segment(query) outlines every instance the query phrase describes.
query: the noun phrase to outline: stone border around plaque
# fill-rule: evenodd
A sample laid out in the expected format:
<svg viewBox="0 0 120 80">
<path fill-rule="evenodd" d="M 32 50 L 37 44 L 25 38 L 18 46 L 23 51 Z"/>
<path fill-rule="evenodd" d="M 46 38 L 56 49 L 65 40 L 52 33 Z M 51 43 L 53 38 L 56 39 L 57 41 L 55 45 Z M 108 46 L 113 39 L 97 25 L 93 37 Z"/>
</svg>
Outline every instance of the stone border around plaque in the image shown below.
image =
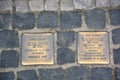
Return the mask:
<svg viewBox="0 0 120 80">
<path fill-rule="evenodd" d="M 95 31 L 97 32 L 78 32 L 77 38 L 78 42 L 77 40 L 78 59 L 78 63 L 83 64 L 109 64 L 109 38 L 108 40 L 109 36 L 108 32 L 103 32 L 97 31 L 99 32 Z"/>
<path fill-rule="evenodd" d="M 40 65 L 38 64 L 49 65 L 54 64 L 54 56 L 53 58 L 54 47 L 53 34 L 51 33 L 23 33 L 22 36 L 22 41 L 21 39 L 22 43 L 21 41 L 22 45 L 22 51 L 21 49 L 22 53 L 22 65 Z"/>
</svg>

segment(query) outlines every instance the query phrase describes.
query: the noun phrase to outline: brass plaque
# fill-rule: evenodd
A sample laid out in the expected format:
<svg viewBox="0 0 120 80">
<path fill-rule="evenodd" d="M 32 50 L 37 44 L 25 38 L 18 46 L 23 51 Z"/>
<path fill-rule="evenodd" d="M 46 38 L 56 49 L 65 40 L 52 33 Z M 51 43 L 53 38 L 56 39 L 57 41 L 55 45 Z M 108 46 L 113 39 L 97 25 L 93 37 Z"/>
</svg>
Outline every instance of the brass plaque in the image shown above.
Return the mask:
<svg viewBox="0 0 120 80">
<path fill-rule="evenodd" d="M 109 64 L 109 48 L 108 33 L 106 32 L 79 32 L 78 35 L 78 46 L 77 44 L 78 52 L 78 63 L 83 64 Z"/>
<path fill-rule="evenodd" d="M 45 64 L 52 64 L 54 63 L 53 58 L 53 34 L 49 33 L 37 34 L 28 34 L 30 33 L 26 34 L 28 33 L 22 35 L 22 64 L 25 65 L 30 65 Z"/>
</svg>

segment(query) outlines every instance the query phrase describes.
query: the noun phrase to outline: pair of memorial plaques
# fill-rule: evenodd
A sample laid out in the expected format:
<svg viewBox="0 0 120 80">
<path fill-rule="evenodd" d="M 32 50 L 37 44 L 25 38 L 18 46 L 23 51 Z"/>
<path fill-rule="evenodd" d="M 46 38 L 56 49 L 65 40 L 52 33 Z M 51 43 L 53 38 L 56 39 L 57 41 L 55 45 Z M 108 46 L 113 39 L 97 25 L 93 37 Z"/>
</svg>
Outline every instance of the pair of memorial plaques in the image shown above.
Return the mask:
<svg viewBox="0 0 120 80">
<path fill-rule="evenodd" d="M 109 62 L 109 48 L 108 37 L 108 33 L 106 32 L 79 32 L 77 36 L 77 51 L 78 59 L 78 63 L 83 64 L 108 64 Z M 54 64 L 54 44 L 53 39 L 54 41 L 53 34 L 49 33 L 47 33 L 33 34 L 27 33 L 22 35 L 22 64 L 25 65 L 29 65 L 46 64 Z M 67 52 L 66 54 L 68 54 Z"/>
</svg>

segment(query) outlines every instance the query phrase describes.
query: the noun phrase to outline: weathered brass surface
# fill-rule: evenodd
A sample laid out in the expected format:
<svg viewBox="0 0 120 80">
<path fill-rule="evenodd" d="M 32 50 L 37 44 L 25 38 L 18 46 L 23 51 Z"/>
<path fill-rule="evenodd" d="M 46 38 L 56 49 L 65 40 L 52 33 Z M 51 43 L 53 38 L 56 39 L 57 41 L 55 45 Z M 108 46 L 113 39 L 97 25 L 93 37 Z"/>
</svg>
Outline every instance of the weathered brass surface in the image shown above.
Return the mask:
<svg viewBox="0 0 120 80">
<path fill-rule="evenodd" d="M 30 65 L 45 64 L 52 64 L 54 63 L 53 58 L 53 34 L 49 33 L 41 34 L 26 34 L 28 33 L 22 35 L 22 64 L 25 65 Z"/>
<path fill-rule="evenodd" d="M 78 35 L 78 42 L 77 46 L 78 50 L 78 63 L 83 64 L 109 64 L 109 48 L 108 33 L 106 32 L 79 32 Z"/>
</svg>

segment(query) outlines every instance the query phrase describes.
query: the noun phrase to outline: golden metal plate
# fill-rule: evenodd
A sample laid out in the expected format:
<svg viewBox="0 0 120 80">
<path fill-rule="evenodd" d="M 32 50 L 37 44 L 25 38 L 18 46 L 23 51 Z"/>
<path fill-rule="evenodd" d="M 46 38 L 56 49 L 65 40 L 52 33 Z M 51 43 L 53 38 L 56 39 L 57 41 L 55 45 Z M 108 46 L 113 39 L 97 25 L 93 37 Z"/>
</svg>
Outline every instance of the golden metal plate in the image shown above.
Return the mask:
<svg viewBox="0 0 120 80">
<path fill-rule="evenodd" d="M 78 45 L 77 44 L 78 51 L 78 63 L 83 64 L 109 64 L 109 48 L 108 33 L 106 32 L 79 32 L 78 35 L 78 43 L 77 41 Z"/>
<path fill-rule="evenodd" d="M 22 35 L 22 65 L 30 65 L 45 64 L 54 64 L 53 57 L 53 34 L 49 33 L 37 34 L 31 34 L 29 33 L 27 34 L 28 33 Z"/>
</svg>

